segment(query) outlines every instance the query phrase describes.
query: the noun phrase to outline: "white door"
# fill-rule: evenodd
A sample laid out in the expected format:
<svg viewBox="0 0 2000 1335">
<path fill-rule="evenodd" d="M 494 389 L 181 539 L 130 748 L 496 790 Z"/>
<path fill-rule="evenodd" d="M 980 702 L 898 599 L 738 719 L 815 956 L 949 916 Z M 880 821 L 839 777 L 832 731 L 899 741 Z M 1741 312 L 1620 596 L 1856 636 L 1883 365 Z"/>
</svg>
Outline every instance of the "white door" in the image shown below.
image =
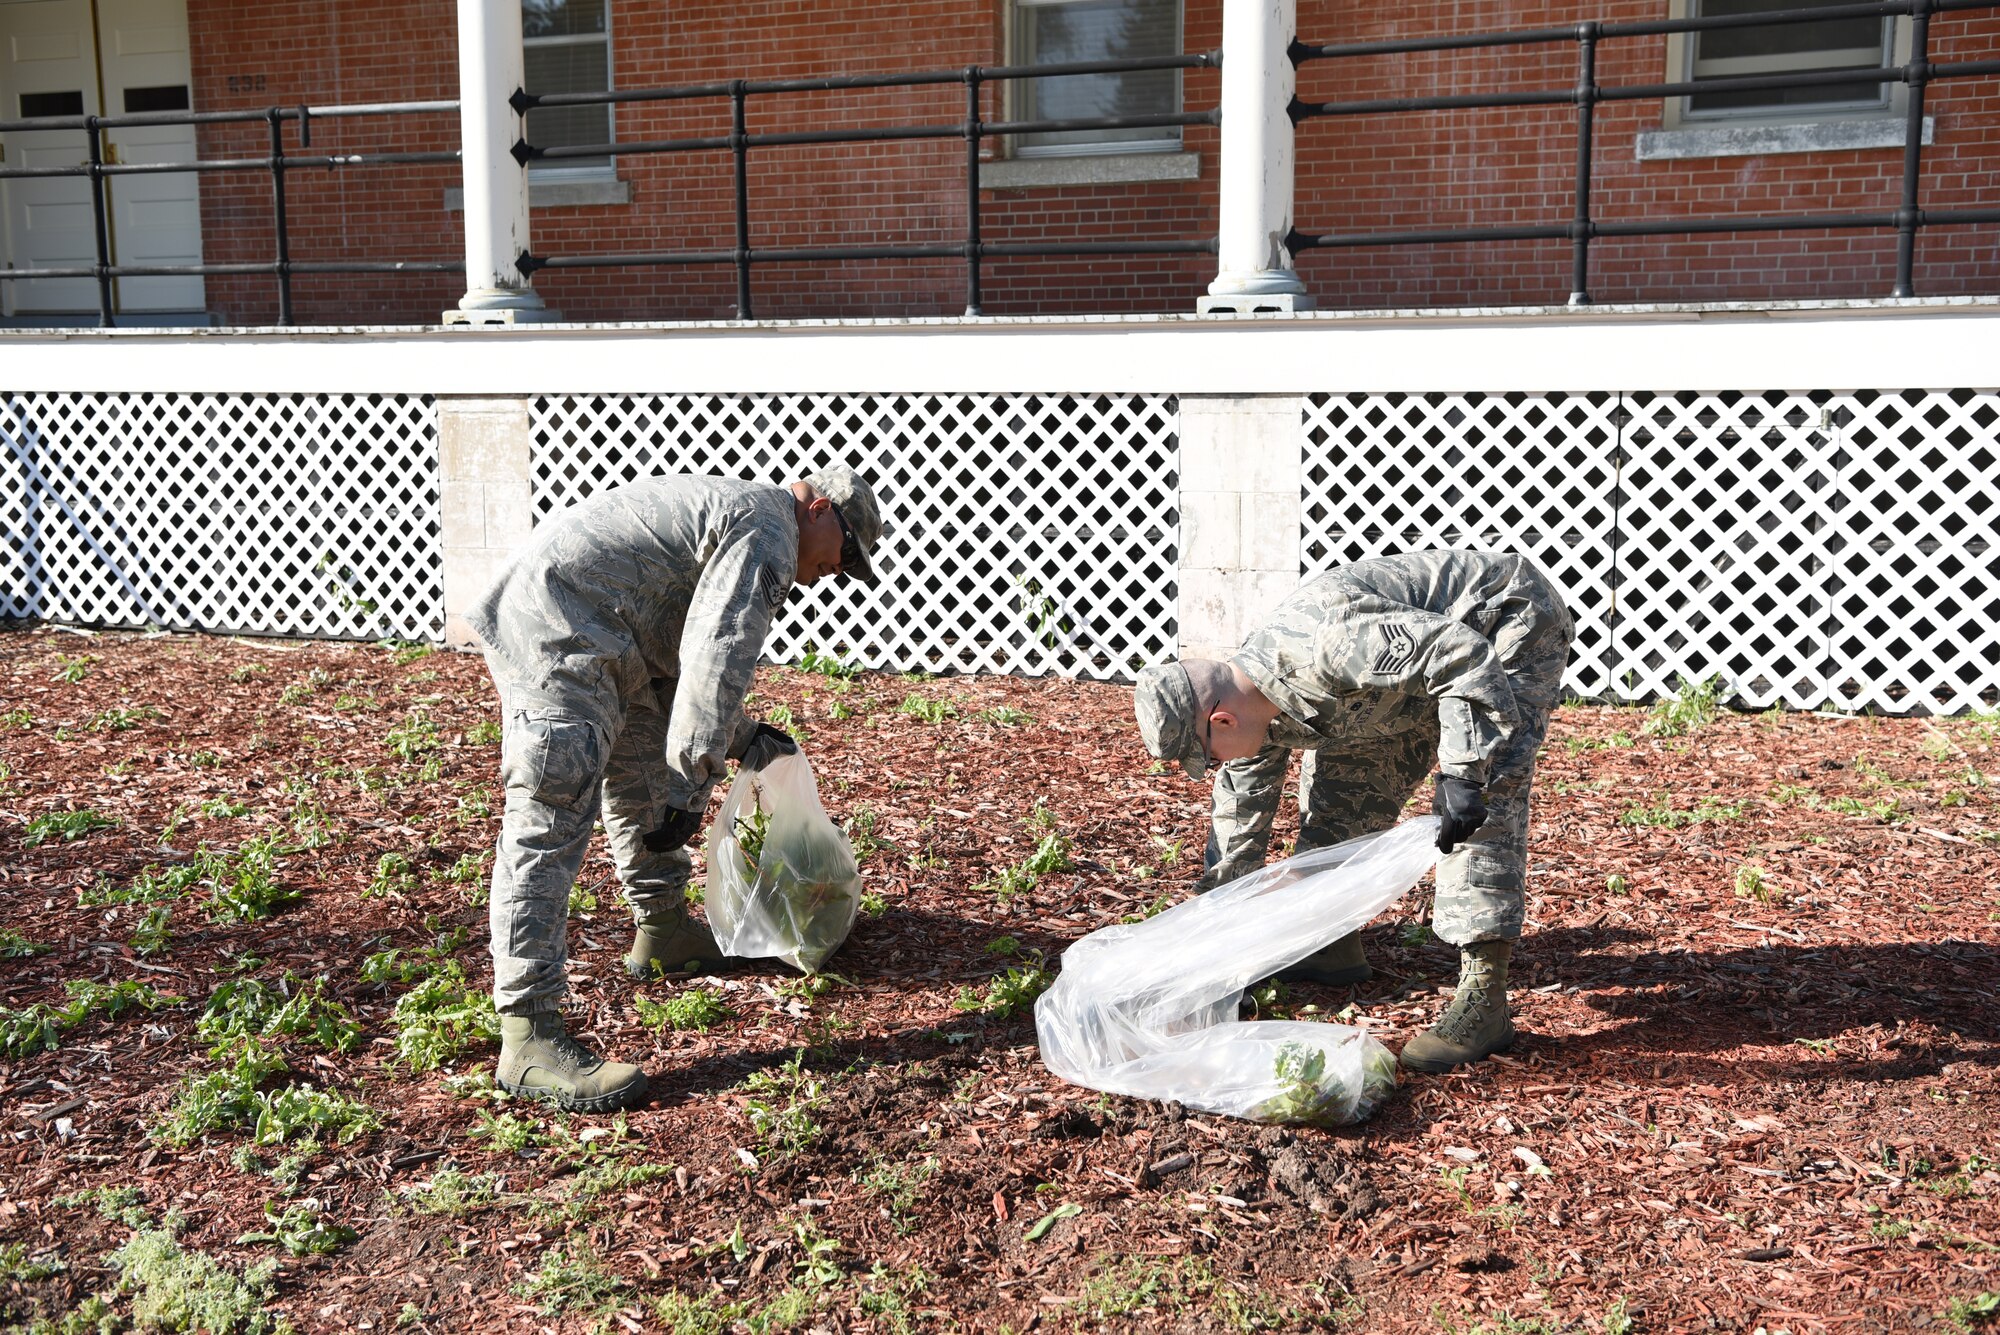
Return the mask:
<svg viewBox="0 0 2000 1335">
<path fill-rule="evenodd" d="M 186 0 L 96 0 L 106 115 L 151 111 L 191 110 L 191 68 Z M 127 265 L 192 265 L 201 263 L 200 212 L 196 173 L 108 177 L 112 215 L 112 245 L 116 263 Z M 196 159 L 194 126 L 116 128 L 106 133 L 120 161 L 128 163 L 192 162 Z M 124 311 L 197 311 L 204 305 L 203 279 L 193 276 L 124 278 L 117 281 L 117 309 Z"/>
<path fill-rule="evenodd" d="M 188 109 L 191 97 L 186 0 L 99 0 L 94 21 L 92 0 L 0 0 L 0 104 L 6 118 Z M 194 173 L 106 178 L 111 254 L 113 264 L 192 264 L 200 262 L 199 196 Z M 16 268 L 89 266 L 96 258 L 88 178 L 64 177 L 0 182 L 5 197 L 6 263 Z M 85 313 L 97 310 L 96 284 L 90 278 L 0 282 L 0 312 L 15 314 Z M 192 126 L 106 130 L 106 160 L 138 163 L 194 160 Z M 115 311 L 198 311 L 204 304 L 200 277 L 125 278 L 114 283 Z M 6 135 L 5 160 L 14 165 L 71 165 L 87 161 L 87 139 L 81 130 Z"/>
<path fill-rule="evenodd" d="M 7 119 L 52 115 L 101 114 L 89 0 L 32 0 L 28 3 L 0 2 L 0 103 Z M 96 262 L 89 182 L 83 176 L 4 181 L 8 268 L 86 267 Z M 96 284 L 90 278 L 0 282 L 0 311 L 44 313 L 86 311 L 97 308 Z M 17 167 L 72 166 L 87 159 L 86 134 L 76 131 L 6 134 L 4 162 Z"/>
</svg>

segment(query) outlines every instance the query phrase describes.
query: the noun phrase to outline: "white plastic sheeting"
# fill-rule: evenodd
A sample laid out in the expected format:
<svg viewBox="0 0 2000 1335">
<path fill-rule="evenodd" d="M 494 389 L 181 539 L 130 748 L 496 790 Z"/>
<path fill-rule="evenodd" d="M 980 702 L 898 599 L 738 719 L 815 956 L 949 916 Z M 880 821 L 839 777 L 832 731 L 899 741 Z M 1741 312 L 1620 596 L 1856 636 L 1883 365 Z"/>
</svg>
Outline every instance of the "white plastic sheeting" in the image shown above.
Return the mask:
<svg viewBox="0 0 2000 1335">
<path fill-rule="evenodd" d="M 1383 832 L 1294 856 L 1137 924 L 1120 924 L 1091 933 L 1064 952 L 1059 979 L 1036 1003 L 1041 1058 L 1052 1072 L 1073 1084 L 1257 1121 L 1343 1124 L 1363 1120 L 1395 1086 L 1395 1060 L 1385 1047 L 1360 1029 L 1335 1023 L 1238 1021 L 1238 1007 L 1245 988 L 1357 929 L 1415 885 L 1436 860 L 1437 820 L 1426 815 Z"/>
</svg>

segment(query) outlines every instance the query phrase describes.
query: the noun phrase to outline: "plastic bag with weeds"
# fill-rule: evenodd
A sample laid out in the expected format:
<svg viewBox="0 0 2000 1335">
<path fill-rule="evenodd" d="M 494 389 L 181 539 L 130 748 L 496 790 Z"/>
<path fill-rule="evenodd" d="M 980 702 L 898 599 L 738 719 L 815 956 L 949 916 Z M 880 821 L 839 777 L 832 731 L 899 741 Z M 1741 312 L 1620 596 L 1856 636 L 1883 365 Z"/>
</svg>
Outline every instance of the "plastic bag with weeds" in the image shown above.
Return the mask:
<svg viewBox="0 0 2000 1335">
<path fill-rule="evenodd" d="M 1060 977 L 1035 1005 L 1042 1059 L 1052 1072 L 1073 1084 L 1263 1122 L 1339 1125 L 1364 1120 L 1396 1086 L 1396 1058 L 1362 1029 L 1333 1023 L 1237 1020 L 1243 990 L 1363 925 L 1414 885 L 1436 860 L 1437 819 L 1424 816 L 1377 834 L 1297 855 L 1138 923 L 1110 926 L 1084 937 L 1064 952 Z"/>
<path fill-rule="evenodd" d="M 704 902 L 718 944 L 725 954 L 742 957 L 775 957 L 807 973 L 816 972 L 844 941 L 853 926 L 860 899 L 860 877 L 849 840 L 827 815 L 818 797 L 813 771 L 801 752 L 778 757 L 760 770 L 739 772 L 709 830 L 706 846 L 708 870 Z"/>
</svg>

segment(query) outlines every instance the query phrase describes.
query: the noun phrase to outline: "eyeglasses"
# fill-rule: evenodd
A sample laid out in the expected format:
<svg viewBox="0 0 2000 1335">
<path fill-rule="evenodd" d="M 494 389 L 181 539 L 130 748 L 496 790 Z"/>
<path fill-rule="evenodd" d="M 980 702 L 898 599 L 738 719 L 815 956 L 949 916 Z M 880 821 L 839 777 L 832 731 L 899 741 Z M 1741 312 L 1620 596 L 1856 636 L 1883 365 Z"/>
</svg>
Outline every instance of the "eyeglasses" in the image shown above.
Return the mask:
<svg viewBox="0 0 2000 1335">
<path fill-rule="evenodd" d="M 1204 715 L 1203 747 L 1204 751 L 1204 772 L 1211 772 L 1219 768 L 1223 762 L 1213 755 L 1212 748 L 1212 714 Z"/>
<path fill-rule="evenodd" d="M 838 505 L 828 502 L 841 531 L 842 537 L 839 573 L 844 575 L 861 568 L 863 558 L 858 540 L 843 515 Z"/>
</svg>

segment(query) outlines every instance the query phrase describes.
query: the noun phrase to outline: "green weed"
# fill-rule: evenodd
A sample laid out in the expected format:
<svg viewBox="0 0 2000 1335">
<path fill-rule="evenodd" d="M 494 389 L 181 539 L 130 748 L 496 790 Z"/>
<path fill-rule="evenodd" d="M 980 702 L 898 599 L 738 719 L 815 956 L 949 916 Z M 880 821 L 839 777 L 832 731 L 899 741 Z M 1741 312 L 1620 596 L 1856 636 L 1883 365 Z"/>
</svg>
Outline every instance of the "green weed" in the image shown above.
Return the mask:
<svg viewBox="0 0 2000 1335">
<path fill-rule="evenodd" d="M 50 952 L 54 947 L 28 940 L 13 928 L 0 928 L 0 958 L 9 959 L 33 957 Z"/>
<path fill-rule="evenodd" d="M 900 713 L 926 723 L 941 724 L 957 717 L 958 713 L 957 707 L 949 700 L 930 699 L 913 693 L 906 696 L 897 709 Z"/>
<path fill-rule="evenodd" d="M 35 1283 L 60 1273 L 68 1267 L 55 1252 L 31 1253 L 25 1243 L 0 1244 L 0 1283 Z"/>
<path fill-rule="evenodd" d="M 292 1329 L 282 1317 L 263 1310 L 275 1294 L 275 1261 L 262 1263 L 238 1274 L 204 1253 L 185 1249 L 170 1230 L 149 1226 L 140 1229 L 125 1245 L 107 1257 L 105 1262 L 119 1273 L 117 1292 L 130 1296 L 132 1324 L 139 1330 L 170 1332 L 204 1332 L 208 1335 L 279 1335 Z M 103 1329 L 122 1328 L 107 1322 Z"/>
<path fill-rule="evenodd" d="M 296 975 L 287 972 L 277 989 L 253 978 L 226 980 L 217 986 L 196 1026 L 196 1035 L 209 1044 L 210 1056 L 220 1059 L 242 1044 L 264 1045 L 281 1036 L 305 1038 L 328 1051 L 345 1053 L 354 1049 L 361 1041 L 361 1031 L 348 1008 L 326 997 L 323 978 L 304 985 Z"/>
<path fill-rule="evenodd" d="M 399 724 L 389 730 L 384 737 L 384 744 L 390 753 L 407 763 L 411 763 L 439 749 L 443 743 L 439 726 L 420 705 L 411 710 Z"/>
<path fill-rule="evenodd" d="M 1765 882 L 1764 872 L 1757 866 L 1747 864 L 1738 868 L 1735 876 L 1734 889 L 1737 897 L 1767 903 L 1771 902 L 1771 893 Z"/>
<path fill-rule="evenodd" d="M 268 1243 L 281 1247 L 293 1257 L 329 1254 L 342 1248 L 358 1236 L 354 1229 L 327 1219 L 319 1203 L 312 1201 L 299 1201 L 279 1212 L 274 1209 L 275 1203 L 267 1203 L 264 1212 L 269 1228 L 244 1234 L 236 1239 L 238 1245 Z"/>
<path fill-rule="evenodd" d="M 861 670 L 856 666 L 845 664 L 833 655 L 821 653 L 809 646 L 800 660 L 799 667 L 800 672 L 822 676 L 834 680 L 853 680 Z"/>
<path fill-rule="evenodd" d="M 1026 725 L 1033 721 L 1032 716 L 1028 711 L 1009 706 L 997 706 L 979 712 L 976 716 L 979 720 L 993 725 L 1009 727 Z"/>
<path fill-rule="evenodd" d="M 388 651 L 395 666 L 404 666 L 428 657 L 434 652 L 433 646 L 425 642 L 391 639 L 386 639 L 378 642 L 378 647 Z"/>
<path fill-rule="evenodd" d="M 58 667 L 49 680 L 69 684 L 76 684 L 89 675 L 92 667 L 98 660 L 93 655 L 78 655 L 73 657 L 57 654 L 56 658 Z"/>
<path fill-rule="evenodd" d="M 1941 1314 L 1943 1319 L 1964 1332 L 1984 1331 L 2000 1323 L 2000 1292 L 1984 1292 L 1969 1298 L 1953 1298 Z"/>
<path fill-rule="evenodd" d="M 58 836 L 65 842 L 72 842 L 85 837 L 98 830 L 114 828 L 119 822 L 90 809 L 85 808 L 45 813 L 30 820 L 27 824 L 22 842 L 24 847 L 36 847 L 53 836 Z"/>
<path fill-rule="evenodd" d="M 1817 808 L 1820 803 L 1820 798 L 1816 791 L 1805 785 L 1786 783 L 1779 783 L 1772 788 L 1769 795 L 1772 801 L 1785 805 L 1796 805 L 1809 808 Z"/>
<path fill-rule="evenodd" d="M 1697 681 L 1683 677 L 1679 687 L 1673 694 L 1655 703 L 1641 729 L 1643 735 L 1658 737 L 1677 737 L 1689 735 L 1709 723 L 1715 718 L 1722 689 L 1720 677 L 1713 676 Z"/>
<path fill-rule="evenodd" d="M 1604 749 L 1628 748 L 1636 744 L 1628 732 L 1618 731 L 1603 739 L 1587 738 L 1570 738 L 1564 742 L 1565 750 L 1573 754 L 1589 752 Z"/>
<path fill-rule="evenodd" d="M 108 985 L 90 981 L 74 980 L 64 983 L 69 1002 L 59 1007 L 37 1002 L 17 1010 L 0 1008 L 0 1057 L 19 1057 L 59 1048 L 63 1034 L 97 1015 L 111 1021 L 135 1009 L 150 1011 L 182 1001 L 181 997 L 160 993 L 149 985 L 127 979 Z"/>
<path fill-rule="evenodd" d="M 203 880 L 209 889 L 208 913 L 216 921 L 254 921 L 269 917 L 283 907 L 301 899 L 301 892 L 276 880 L 277 860 L 289 851 L 272 835 L 244 841 L 232 855 L 216 854 L 204 850 L 196 856 L 204 871 Z"/>
<path fill-rule="evenodd" d="M 1054 981 L 1054 973 L 1035 965 L 1024 968 L 1012 967 L 991 979 L 983 998 L 969 987 L 961 989 L 956 1005 L 961 1011 L 978 1011 L 1004 1019 L 1031 1008 L 1034 1002 Z"/>
<path fill-rule="evenodd" d="M 1850 796 L 1840 796 L 1825 800 L 1824 809 L 1839 814 L 1870 818 L 1887 823 L 1895 823 L 1907 818 L 1897 799 L 1892 796 L 1886 796 L 1870 801 Z"/>
<path fill-rule="evenodd" d="M 495 1115 L 485 1108 L 476 1110 L 474 1125 L 466 1131 L 468 1136 L 477 1140 L 485 1140 L 494 1151 L 515 1153 L 547 1144 L 551 1138 L 543 1134 L 534 1119 L 518 1117 L 509 1111 Z"/>
<path fill-rule="evenodd" d="M 161 711 L 151 705 L 142 705 L 135 708 L 120 707 L 104 710 L 92 716 L 85 726 L 87 730 L 97 732 L 121 732 L 162 716 Z"/>
<path fill-rule="evenodd" d="M 752 1304 L 745 1302 L 727 1302 L 710 1293 L 698 1297 L 671 1291 L 652 1300 L 652 1313 L 670 1335 L 726 1335 L 752 1312 Z"/>
<path fill-rule="evenodd" d="M 294 1083 L 274 1091 L 258 1088 L 267 1079 L 290 1069 L 279 1054 L 247 1044 L 240 1047 L 229 1065 L 186 1080 L 160 1122 L 149 1132 L 155 1140 L 182 1149 L 214 1131 L 246 1130 L 255 1144 L 279 1144 L 304 1132 L 320 1140 L 324 1131 L 343 1144 L 379 1127 L 380 1115 L 366 1105 L 334 1092 Z"/>
<path fill-rule="evenodd" d="M 882 1208 L 899 1236 L 908 1234 L 916 1227 L 912 1212 L 939 1169 L 935 1158 L 928 1158 L 915 1166 L 879 1159 L 860 1179 L 860 1184 L 867 1193 L 881 1201 Z"/>
<path fill-rule="evenodd" d="M 424 1214 L 458 1218 L 494 1203 L 499 1198 L 501 1179 L 496 1173 L 468 1174 L 454 1167 L 447 1166 L 439 1169 L 428 1181 L 404 1189 L 400 1197 L 410 1207 Z"/>
<path fill-rule="evenodd" d="M 1002 869 L 995 877 L 976 888 L 992 890 L 1002 901 L 1007 900 L 1034 887 L 1044 875 L 1070 870 L 1072 841 L 1058 832 L 1051 831 L 1042 837 L 1034 852 L 1020 863 Z"/>
<path fill-rule="evenodd" d="M 412 1071 L 434 1070 L 456 1060 L 473 1044 L 498 1041 L 499 1025 L 489 992 L 468 987 L 462 968 L 455 960 L 445 960 L 427 977 L 399 999 L 391 1015 L 397 1059 Z"/>
<path fill-rule="evenodd" d="M 731 1014 L 718 991 L 706 988 L 688 988 L 677 993 L 663 1002 L 656 1002 L 642 995 L 635 997 L 635 1006 L 641 1023 L 659 1033 L 669 1028 L 678 1031 L 706 1031 Z"/>
<path fill-rule="evenodd" d="M 251 663 L 237 666 L 231 669 L 227 675 L 228 680 L 233 683 L 240 684 L 245 683 L 260 675 L 267 673 L 269 669 L 268 665 L 259 663 Z"/>
<path fill-rule="evenodd" d="M 544 1253 L 540 1267 L 511 1289 L 514 1295 L 536 1301 L 541 1316 L 550 1317 L 568 1314 L 607 1315 L 621 1304 L 629 1286 L 610 1271 L 587 1242 L 577 1241 L 567 1247 L 557 1246 Z"/>
<path fill-rule="evenodd" d="M 1620 815 L 1619 824 L 1632 827 L 1682 828 L 1701 823 L 1740 819 L 1744 813 L 1745 803 L 1724 803 L 1704 794 L 1691 809 L 1674 808 L 1664 800 L 1650 806 L 1634 805 Z"/>
<path fill-rule="evenodd" d="M 744 1109 L 760 1144 L 768 1150 L 793 1155 L 811 1147 L 823 1132 L 813 1115 L 825 1102 L 824 1088 L 817 1077 L 803 1067 L 803 1051 L 778 1068 L 754 1072 L 742 1087 L 751 1095 Z"/>
<path fill-rule="evenodd" d="M 379 858 L 369 885 L 363 891 L 363 898 L 406 898 L 418 890 L 418 879 L 409 857 L 399 853 L 386 853 Z"/>
<path fill-rule="evenodd" d="M 498 745 L 502 739 L 502 728 L 497 720 L 482 720 L 468 728 L 464 736 L 469 744 L 483 746 Z"/>
</svg>

